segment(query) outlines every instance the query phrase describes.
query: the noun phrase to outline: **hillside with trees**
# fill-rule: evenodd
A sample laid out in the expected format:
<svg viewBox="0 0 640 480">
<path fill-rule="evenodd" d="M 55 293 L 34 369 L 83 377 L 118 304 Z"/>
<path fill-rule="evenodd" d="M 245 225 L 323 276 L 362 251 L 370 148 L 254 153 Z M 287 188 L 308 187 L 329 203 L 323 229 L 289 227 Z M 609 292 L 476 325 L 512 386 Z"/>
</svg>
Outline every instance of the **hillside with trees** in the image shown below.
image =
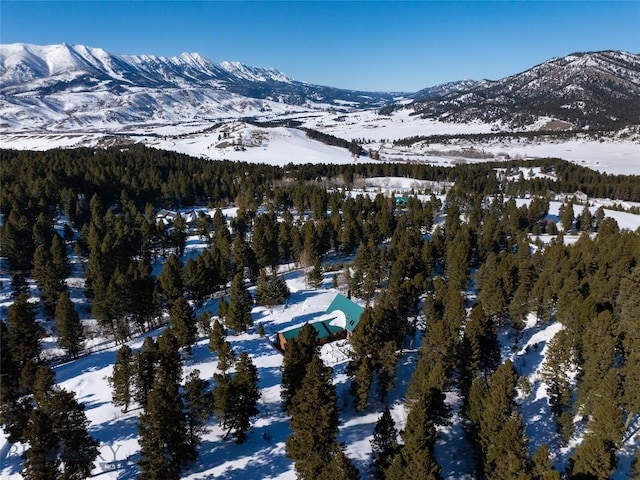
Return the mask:
<svg viewBox="0 0 640 480">
<path fill-rule="evenodd" d="M 96 472 L 100 449 L 115 429 L 130 433 L 127 460 L 109 464 L 111 478 L 177 479 L 189 476 L 330 479 L 602 479 L 640 476 L 640 233 L 617 223 L 611 210 L 592 209 L 575 198 L 575 192 L 619 201 L 640 202 L 639 177 L 605 175 L 556 159 L 444 167 L 415 164 L 289 165 L 283 168 L 232 162 L 211 162 L 134 145 L 128 149 L 85 149 L 38 152 L 0 151 L 2 169 L 0 249 L 3 279 L 1 416 L 6 446 L 24 444 L 24 456 L 3 473 L 31 479 L 84 478 Z M 280 355 L 270 338 L 281 324 L 310 321 L 313 314 L 295 306 L 340 290 L 365 308 L 357 328 L 331 365 L 308 324 Z M 393 192 L 355 190 L 358 179 L 378 176 L 453 182 L 446 194 L 423 191 L 397 193 L 407 200 L 399 205 Z M 68 391 L 59 385 L 96 369 L 118 415 L 99 423 L 92 414 L 97 407 L 90 390 Z M 523 170 L 535 167 L 554 176 L 502 176 L 496 169 Z M 178 212 L 170 224 L 157 220 L 162 208 Z M 550 214 L 550 202 L 561 203 L 556 216 Z M 465 458 L 454 468 L 452 451 Z M 192 219 L 186 214 L 197 206 L 201 214 Z M 57 348 L 45 356 L 45 340 Z M 68 279 L 83 279 L 73 289 Z M 98 369 L 91 361 L 109 362 Z"/>
</svg>

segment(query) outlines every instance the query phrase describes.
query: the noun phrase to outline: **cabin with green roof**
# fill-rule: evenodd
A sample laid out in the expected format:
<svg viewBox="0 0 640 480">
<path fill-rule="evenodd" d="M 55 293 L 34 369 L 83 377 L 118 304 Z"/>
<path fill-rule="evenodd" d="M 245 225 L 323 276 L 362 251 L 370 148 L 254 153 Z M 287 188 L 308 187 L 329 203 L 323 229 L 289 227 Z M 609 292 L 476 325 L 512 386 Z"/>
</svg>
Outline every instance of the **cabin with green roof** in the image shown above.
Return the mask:
<svg viewBox="0 0 640 480">
<path fill-rule="evenodd" d="M 350 337 L 360 320 L 360 317 L 364 309 L 341 294 L 338 293 L 325 312 L 309 324 L 316 330 L 318 339 L 320 345 Z M 276 345 L 280 350 L 284 352 L 288 341 L 298 336 L 303 325 L 298 325 L 277 333 Z"/>
</svg>

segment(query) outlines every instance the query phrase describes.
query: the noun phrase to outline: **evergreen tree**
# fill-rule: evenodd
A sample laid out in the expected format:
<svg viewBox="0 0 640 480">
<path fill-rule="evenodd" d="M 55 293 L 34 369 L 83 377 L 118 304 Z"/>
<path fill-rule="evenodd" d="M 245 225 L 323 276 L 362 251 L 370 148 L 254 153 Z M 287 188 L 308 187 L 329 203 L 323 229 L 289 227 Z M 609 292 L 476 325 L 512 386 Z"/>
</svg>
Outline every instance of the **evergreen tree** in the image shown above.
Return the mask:
<svg viewBox="0 0 640 480">
<path fill-rule="evenodd" d="M 220 321 L 217 318 L 213 323 L 209 336 L 209 342 L 208 347 L 209 351 L 214 353 L 219 351 L 226 338 L 226 333 L 224 327 Z"/>
<path fill-rule="evenodd" d="M 605 480 L 610 479 L 615 470 L 616 464 L 616 459 L 614 451 L 611 444 L 606 440 L 596 435 L 586 434 L 582 442 L 576 449 L 573 456 L 570 460 L 570 473 L 569 478 L 572 480 Z"/>
<path fill-rule="evenodd" d="M 238 273 L 233 279 L 229 293 L 230 302 L 229 307 L 225 317 L 226 324 L 237 333 L 246 331 L 247 327 L 252 326 L 253 322 L 251 314 L 252 304 L 252 297 L 245 285 L 242 275 Z"/>
<path fill-rule="evenodd" d="M 360 480 L 360 475 L 358 470 L 349 459 L 341 449 L 330 461 L 321 474 L 320 478 L 328 480 Z"/>
<path fill-rule="evenodd" d="M 132 394 L 134 377 L 134 358 L 131 350 L 128 345 L 123 345 L 117 352 L 112 374 L 109 378 L 109 382 L 112 388 L 112 397 L 114 405 L 123 407 L 123 412 L 127 412 L 132 398 Z"/>
<path fill-rule="evenodd" d="M 394 458 L 386 472 L 386 480 L 398 480 L 402 478 L 410 478 L 430 480 L 437 480 L 441 478 L 441 468 L 433 457 L 433 453 L 436 437 L 435 425 L 429 414 L 430 410 L 429 399 L 422 395 L 418 400 L 412 403 L 407 419 L 407 423 L 403 435 L 404 444 Z"/>
<path fill-rule="evenodd" d="M 184 398 L 185 412 L 187 427 L 187 441 L 190 451 L 190 461 L 194 462 L 197 458 L 197 449 L 202 440 L 202 435 L 207 432 L 206 424 L 212 412 L 211 401 L 211 394 L 208 390 L 208 382 L 199 377 L 200 372 L 196 369 L 189 374 L 185 382 L 184 389 Z"/>
<path fill-rule="evenodd" d="M 167 377 L 158 377 L 148 395 L 145 409 L 138 419 L 138 427 L 140 450 L 140 457 L 138 461 L 140 468 L 140 474 L 138 478 L 152 480 L 163 480 L 179 479 L 181 470 L 193 456 L 188 441 L 182 403 L 178 390 L 178 385 L 171 383 Z"/>
<path fill-rule="evenodd" d="M 218 349 L 218 362 L 217 367 L 220 371 L 225 372 L 232 366 L 235 360 L 235 353 L 231 345 L 227 340 L 223 340 Z"/>
<path fill-rule="evenodd" d="M 306 480 L 321 478 L 321 473 L 340 449 L 336 440 L 338 430 L 338 411 L 336 403 L 336 393 L 331 378 L 331 368 L 325 366 L 319 356 L 314 355 L 308 365 L 306 373 L 300 387 L 293 397 L 290 409 L 292 434 L 286 439 L 286 455 L 295 462 L 295 468 L 299 478 Z"/>
<path fill-rule="evenodd" d="M 532 476 L 534 480 L 561 480 L 562 477 L 558 471 L 553 468 L 553 465 L 550 459 L 550 450 L 547 444 L 542 444 L 535 452 L 532 458 Z"/>
<path fill-rule="evenodd" d="M 288 341 L 284 354 L 282 365 L 281 395 L 283 403 L 284 410 L 289 411 L 293 397 L 299 389 L 306 374 L 308 364 L 317 353 L 318 347 L 317 332 L 310 324 L 306 323 L 301 329 L 297 337 Z"/>
<path fill-rule="evenodd" d="M 20 372 L 21 384 L 25 386 L 32 384 L 35 367 L 39 361 L 39 355 L 41 350 L 41 346 L 39 340 L 41 329 L 36 320 L 33 305 L 29 302 L 27 295 L 18 295 L 9 307 L 7 313 L 7 329 L 6 334 L 8 347 L 17 372 Z"/>
<path fill-rule="evenodd" d="M 134 385 L 134 399 L 144 408 L 146 404 L 148 395 L 152 388 L 158 364 L 158 347 L 157 343 L 152 337 L 148 336 L 144 341 L 141 349 L 134 355 L 134 362 L 135 370 L 133 379 Z"/>
<path fill-rule="evenodd" d="M 78 480 L 89 477 L 95 460 L 98 455 L 98 442 L 86 433 L 89 423 L 84 411 L 84 406 L 78 403 L 73 394 L 65 390 L 53 387 L 53 373 L 46 374 L 47 380 L 42 382 L 42 390 L 36 387 L 35 402 L 30 413 L 24 434 L 25 441 L 29 447 L 24 454 L 24 479 L 41 480 L 61 479 Z"/>
<path fill-rule="evenodd" d="M 75 359 L 83 348 L 84 338 L 83 326 L 73 304 L 70 299 L 68 292 L 61 292 L 58 297 L 55 313 L 56 323 L 56 327 L 58 335 L 58 345 L 62 348 Z"/>
<path fill-rule="evenodd" d="M 307 281 L 310 287 L 314 289 L 318 289 L 322 286 L 323 278 L 323 270 L 319 258 L 315 258 L 313 262 L 313 267 L 309 274 L 308 273 Z"/>
<path fill-rule="evenodd" d="M 571 406 L 572 392 L 569 375 L 572 369 L 573 353 L 571 348 L 569 335 L 566 329 L 561 330 L 548 342 L 546 358 L 541 370 L 542 378 L 546 381 L 550 408 L 555 417 L 557 429 L 563 438 L 567 440 L 571 433 L 565 428 L 571 424 L 566 424 L 565 421 Z"/>
<path fill-rule="evenodd" d="M 49 248 L 41 243 L 36 249 L 34 254 L 32 274 L 38 286 L 41 296 L 41 302 L 45 310 L 45 314 L 49 316 L 54 314 L 55 306 L 59 293 L 65 290 L 64 278 L 60 278 L 54 266 Z"/>
<path fill-rule="evenodd" d="M 170 318 L 171 328 L 181 347 L 186 347 L 188 353 L 191 354 L 191 346 L 195 343 L 197 331 L 196 322 L 193 310 L 185 298 L 181 296 L 175 300 L 170 309 Z"/>
<path fill-rule="evenodd" d="M 637 266 L 621 280 L 617 304 L 620 320 L 619 324 L 622 350 L 624 361 L 622 368 L 623 374 L 623 403 L 627 412 L 627 418 L 625 428 L 629 426 L 634 416 L 640 412 L 640 396 L 636 393 L 640 391 L 640 292 L 638 288 L 640 284 L 640 266 Z"/>
<path fill-rule="evenodd" d="M 372 452 L 372 472 L 375 479 L 384 479 L 385 472 L 399 448 L 397 440 L 398 433 L 395 427 L 395 423 L 391 415 L 389 408 L 385 407 L 383 414 L 378 420 L 376 424 L 371 442 Z"/>
<path fill-rule="evenodd" d="M 233 376 L 226 374 L 218 374 L 214 375 L 216 386 L 213 392 L 214 409 L 222 428 L 226 429 L 225 438 L 232 433 L 238 443 L 243 443 L 246 438 L 246 433 L 250 426 L 250 419 L 258 413 L 257 402 L 260 397 L 260 391 L 258 387 L 258 375 L 257 370 L 247 352 L 243 352 L 239 357 L 236 363 L 236 371 Z"/>
<path fill-rule="evenodd" d="M 163 294 L 170 306 L 175 300 L 184 295 L 183 268 L 177 256 L 172 254 L 168 258 L 164 264 L 162 270 L 158 276 L 158 280 Z"/>
</svg>

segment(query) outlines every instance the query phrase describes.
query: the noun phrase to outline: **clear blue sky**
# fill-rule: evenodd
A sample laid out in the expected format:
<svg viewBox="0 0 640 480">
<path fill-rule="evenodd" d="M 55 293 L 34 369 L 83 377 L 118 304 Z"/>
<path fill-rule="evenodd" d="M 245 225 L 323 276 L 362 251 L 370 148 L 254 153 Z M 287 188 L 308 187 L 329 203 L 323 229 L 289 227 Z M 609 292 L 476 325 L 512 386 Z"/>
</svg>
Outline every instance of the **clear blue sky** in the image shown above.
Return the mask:
<svg viewBox="0 0 640 480">
<path fill-rule="evenodd" d="M 312 1 L 303 2 L 139 1 L 0 1 L 0 43 L 22 42 L 44 45 L 64 42 L 103 48 L 112 53 L 174 56 L 186 51 L 199 53 L 217 62 L 228 60 L 263 67 L 274 67 L 296 79 L 316 84 L 363 90 L 412 91 L 444 82 L 465 79 L 496 79 L 517 73 L 553 57 L 580 51 L 618 49 L 640 54 L 640 1 L 511 1 L 390 2 Z"/>
</svg>

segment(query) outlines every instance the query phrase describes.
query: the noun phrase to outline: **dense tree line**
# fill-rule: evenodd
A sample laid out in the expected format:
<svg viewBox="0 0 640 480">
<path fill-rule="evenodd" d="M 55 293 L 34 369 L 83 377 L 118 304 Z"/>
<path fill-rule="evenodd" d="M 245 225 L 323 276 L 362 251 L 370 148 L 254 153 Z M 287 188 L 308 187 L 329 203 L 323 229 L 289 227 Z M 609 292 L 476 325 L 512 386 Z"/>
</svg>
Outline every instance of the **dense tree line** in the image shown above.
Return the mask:
<svg viewBox="0 0 640 480">
<path fill-rule="evenodd" d="M 527 164 L 463 165 L 453 168 L 393 165 L 255 167 L 229 162 L 214 164 L 138 147 L 127 150 L 28 153 L 4 152 L 2 202 L 2 252 L 9 258 L 15 299 L 2 326 L 3 426 L 13 439 L 31 441 L 53 410 L 49 401 L 73 411 L 78 425 L 59 425 L 57 444 L 36 446 L 56 452 L 55 463 L 38 466 L 29 458 L 25 468 L 52 472 L 69 462 L 60 446 L 73 430 L 92 457 L 93 443 L 82 434 L 82 409 L 54 387 L 40 366 L 37 323 L 26 293 L 26 276 L 33 276 L 41 293 L 43 311 L 55 317 L 61 344 L 72 357 L 82 352 L 82 330 L 64 283 L 69 271 L 67 250 L 73 248 L 86 259 L 87 297 L 102 328 L 120 342 L 159 325 L 164 310 L 171 325 L 158 340 L 148 337 L 136 353 L 124 344 L 118 352 L 112 378 L 114 403 L 126 410 L 135 402 L 144 410 L 139 422 L 142 478 L 175 478 L 196 456 L 198 443 L 209 416 L 215 415 L 225 432 L 240 442 L 245 439 L 259 394 L 256 369 L 246 354 L 236 355 L 226 337 L 227 328 L 239 333 L 252 327 L 250 282 L 257 282 L 256 301 L 266 305 L 282 302 L 288 295 L 284 282 L 273 273 L 279 264 L 292 261 L 310 269 L 310 284 L 322 279 L 322 257 L 331 251 L 355 256 L 340 280 L 348 290 L 368 305 L 354 334 L 349 368 L 351 405 L 358 413 L 386 400 L 395 386 L 398 361 L 404 349 L 420 340 L 419 355 L 407 393 L 407 425 L 400 433 L 385 412 L 376 428 L 372 471 L 376 478 L 403 478 L 407 471 L 417 478 L 439 478 L 441 470 L 433 455 L 438 438 L 436 427 L 451 421 L 444 394 L 452 391 L 461 394 L 465 428 L 474 449 L 479 478 L 557 478 L 544 447 L 531 457 L 515 399 L 518 376 L 514 366 L 501 360 L 498 329 L 511 329 L 517 344 L 527 314 L 534 311 L 540 322 L 560 321 L 563 328 L 550 343 L 543 372 L 558 436 L 549 441 L 568 443 L 578 426 L 589 431 L 575 451 L 568 474 L 573 478 L 607 478 L 615 468 L 615 450 L 622 444 L 627 427 L 640 412 L 637 345 L 640 248 L 638 232 L 621 231 L 614 220 L 583 211 L 576 219 L 569 203 L 560 212 L 563 231 L 542 222 L 548 212 L 548 180 L 529 180 L 502 186 L 492 168 L 522 166 Z M 330 372 L 318 358 L 315 331 L 309 326 L 287 346 L 283 362 L 282 399 L 293 426 L 286 450 L 301 478 L 337 478 L 335 471 L 353 479 L 357 473 L 336 441 L 339 410 Z M 443 204 L 434 196 L 424 201 L 411 196 L 405 209 L 397 208 L 393 198 L 348 195 L 310 180 L 339 178 L 348 185 L 358 175 L 377 174 L 455 181 Z M 220 371 L 210 382 L 193 375 L 182 382 L 182 360 L 195 342 L 197 321 L 192 308 L 226 287 L 229 295 L 220 299 L 216 322 L 203 318 Z M 233 200 L 240 210 L 230 223 L 218 209 L 212 219 L 201 218 L 196 229 L 208 246 L 198 257 L 183 262 L 187 227 L 179 216 L 169 229 L 155 221 L 155 207 L 204 202 L 219 206 Z M 632 178 L 602 175 L 563 162 L 544 160 L 538 165 L 555 171 L 561 188 L 594 192 L 624 191 L 629 197 L 638 194 Z M 526 234 L 547 228 L 557 233 L 556 241 L 533 248 Z M 519 208 L 509 194 L 521 188 L 544 195 Z M 62 211 L 76 231 L 63 237 L 54 232 L 52 224 Z M 571 247 L 561 241 L 570 226 L 586 233 Z M 151 275 L 151 262 L 160 255 L 167 256 L 158 278 Z M 477 289 L 477 298 L 466 295 L 470 288 Z"/>
</svg>

